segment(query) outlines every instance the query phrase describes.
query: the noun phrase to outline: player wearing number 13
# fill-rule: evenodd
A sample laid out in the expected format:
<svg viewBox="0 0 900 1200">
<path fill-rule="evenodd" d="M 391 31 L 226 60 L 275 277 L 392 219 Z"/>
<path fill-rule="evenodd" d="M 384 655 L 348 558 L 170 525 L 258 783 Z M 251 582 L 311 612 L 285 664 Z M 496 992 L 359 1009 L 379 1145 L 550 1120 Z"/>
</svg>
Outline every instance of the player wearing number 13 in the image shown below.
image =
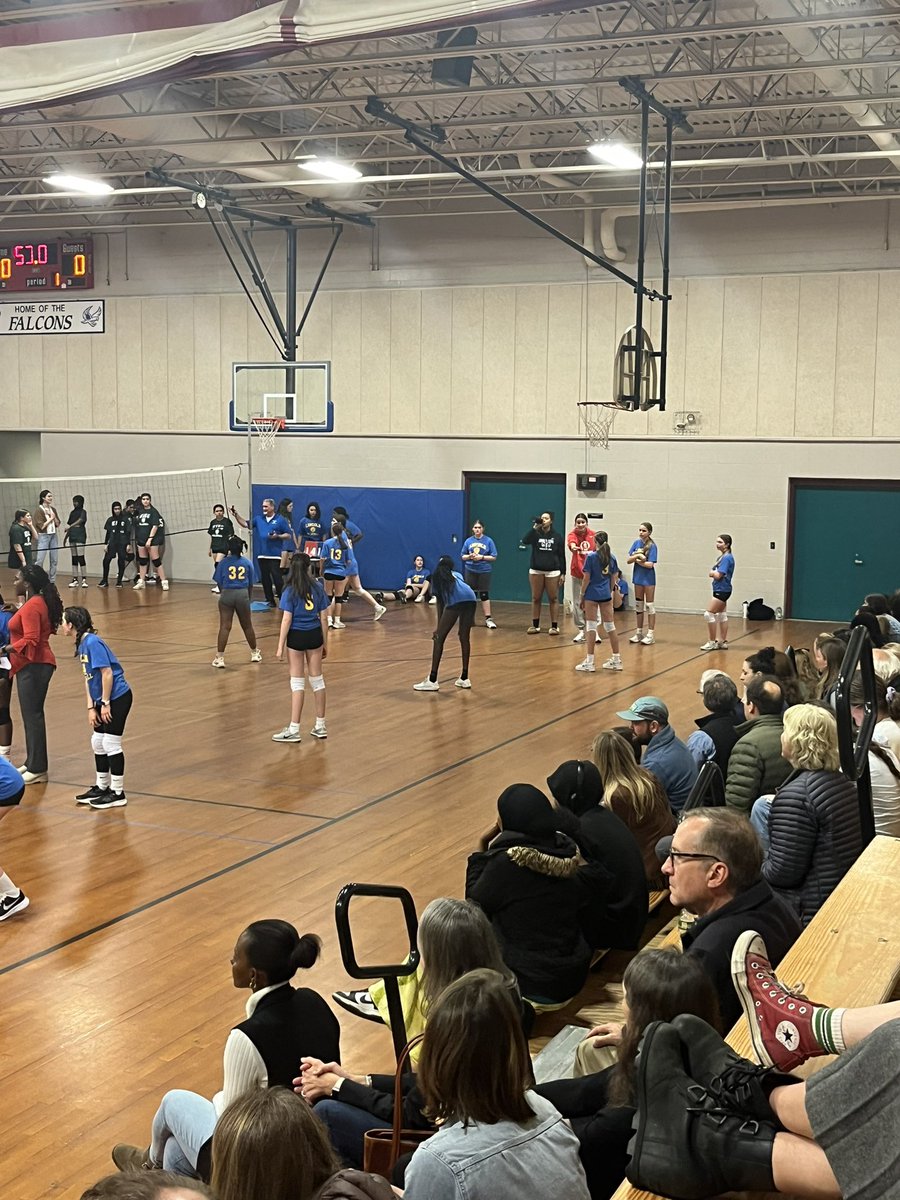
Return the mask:
<svg viewBox="0 0 900 1200">
<path fill-rule="evenodd" d="M 213 578 L 215 587 L 218 594 L 219 627 L 217 643 L 217 653 L 212 663 L 215 668 L 225 668 L 224 653 L 228 642 L 235 614 L 236 613 L 251 653 L 251 662 L 257 663 L 262 660 L 252 623 L 250 598 L 253 580 L 253 565 L 243 554 L 246 544 L 240 537 L 232 536 L 227 543 L 228 555 L 215 566 Z"/>
<path fill-rule="evenodd" d="M 291 706 L 290 723 L 271 738 L 277 742 L 301 742 L 300 728 L 307 674 L 313 695 L 316 715 L 312 736 L 319 739 L 327 738 L 325 722 L 325 682 L 322 670 L 323 661 L 327 654 L 327 617 L 332 601 L 323 584 L 313 576 L 310 556 L 302 552 L 292 556 L 287 584 L 281 596 L 279 606 L 283 614 L 276 657 L 282 661 L 286 648 L 290 673 Z"/>
</svg>

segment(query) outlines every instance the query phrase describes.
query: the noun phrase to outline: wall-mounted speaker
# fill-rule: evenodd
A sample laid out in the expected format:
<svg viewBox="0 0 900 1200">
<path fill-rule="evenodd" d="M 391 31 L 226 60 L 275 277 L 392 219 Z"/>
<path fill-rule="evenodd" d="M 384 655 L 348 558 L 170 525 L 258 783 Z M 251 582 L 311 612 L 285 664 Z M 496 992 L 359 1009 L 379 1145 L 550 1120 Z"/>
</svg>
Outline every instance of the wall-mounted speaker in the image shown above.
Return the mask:
<svg viewBox="0 0 900 1200">
<path fill-rule="evenodd" d="M 577 474 L 577 488 L 581 491 L 605 491 L 607 487 L 607 475 L 583 474 Z"/>
<path fill-rule="evenodd" d="M 433 84 L 440 86 L 454 88 L 466 88 L 470 86 L 474 59 L 470 56 L 440 58 L 433 61 L 431 74 Z M 473 26 L 437 32 L 436 49 L 458 48 L 464 50 L 475 46 L 477 38 L 477 28 Z"/>
</svg>

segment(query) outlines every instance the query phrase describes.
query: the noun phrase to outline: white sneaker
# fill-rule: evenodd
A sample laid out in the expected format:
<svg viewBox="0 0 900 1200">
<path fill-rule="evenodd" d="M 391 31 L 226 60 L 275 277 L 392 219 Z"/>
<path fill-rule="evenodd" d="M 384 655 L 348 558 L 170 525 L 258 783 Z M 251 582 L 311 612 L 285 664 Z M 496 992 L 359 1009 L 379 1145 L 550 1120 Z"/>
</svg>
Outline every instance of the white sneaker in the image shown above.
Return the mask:
<svg viewBox="0 0 900 1200">
<path fill-rule="evenodd" d="M 727 641 L 719 641 L 717 644 L 717 648 L 720 650 L 725 650 L 729 649 Z"/>
<path fill-rule="evenodd" d="M 701 651 L 711 651 L 715 650 L 719 648 L 719 643 L 714 640 L 709 640 L 700 646 Z"/>
<path fill-rule="evenodd" d="M 212 661 L 212 666 L 215 668 L 225 668 L 225 661 L 223 655 L 216 655 Z"/>
<path fill-rule="evenodd" d="M 288 726 L 272 736 L 271 740 L 275 742 L 283 742 L 298 743 L 302 740 L 299 732 L 293 733 Z"/>
<path fill-rule="evenodd" d="M 615 656 L 611 656 L 607 661 L 602 664 L 602 669 L 613 671 L 622 671 L 623 669 L 621 659 Z"/>
<path fill-rule="evenodd" d="M 423 602 L 425 598 L 424 596 L 420 594 L 420 595 L 416 596 L 414 602 L 415 603 L 421 603 Z"/>
<path fill-rule="evenodd" d="M 574 644 L 580 644 L 584 643 L 585 639 L 585 630 L 579 630 L 576 635 L 572 640 Z"/>
<path fill-rule="evenodd" d="M 214 586 L 209 590 L 214 594 L 220 594 L 220 589 L 218 586 Z"/>
<path fill-rule="evenodd" d="M 457 688 L 470 690 L 472 687 L 472 682 L 468 679 L 459 678 L 455 681 L 455 685 Z"/>
<path fill-rule="evenodd" d="M 336 629 L 342 629 L 346 627 L 345 624 L 336 618 L 332 622 L 331 628 Z"/>
<path fill-rule="evenodd" d="M 579 672 L 590 673 L 594 673 L 596 669 L 593 659 L 587 658 L 577 665 L 576 665 L 575 670 Z"/>
<path fill-rule="evenodd" d="M 413 685 L 413 690 L 424 692 L 435 692 L 439 691 L 439 683 L 426 678 L 426 679 L 419 683 Z"/>
<path fill-rule="evenodd" d="M 560 631 L 558 626 L 551 626 L 548 632 L 550 636 L 560 636 Z"/>
<path fill-rule="evenodd" d="M 376 604 L 373 620 L 376 621 L 380 620 L 387 610 L 386 606 L 380 604 Z"/>
<path fill-rule="evenodd" d="M 327 731 L 324 725 L 320 726 L 316 725 L 310 732 L 312 737 L 319 739 L 327 739 Z"/>
<path fill-rule="evenodd" d="M 642 631 L 638 631 L 628 640 L 632 644 L 640 644 L 643 640 L 643 636 Z"/>
<path fill-rule="evenodd" d="M 168 579 L 164 579 L 160 581 L 162 590 L 166 592 L 169 590 L 169 583 Z"/>
<path fill-rule="evenodd" d="M 334 619 L 332 617 L 328 617 L 327 621 L 328 627 L 329 629 L 333 628 L 333 623 Z"/>
<path fill-rule="evenodd" d="M 89 586 L 88 580 L 85 577 L 81 582 L 81 587 L 84 588 L 88 588 Z"/>
<path fill-rule="evenodd" d="M 496 629 L 497 627 L 496 623 L 492 618 L 488 617 L 486 620 L 486 628 L 491 629 Z"/>
<path fill-rule="evenodd" d="M 257 663 L 262 661 L 262 655 L 261 650 L 257 649 L 251 651 L 250 660 L 253 663 Z"/>
<path fill-rule="evenodd" d="M 526 628 L 526 633 L 530 635 L 536 635 L 541 633 L 541 629 L 532 625 Z"/>
<path fill-rule="evenodd" d="M 70 589 L 77 588 L 79 584 L 77 579 L 73 579 L 68 586 Z"/>
<path fill-rule="evenodd" d="M 145 589 L 145 581 L 139 578 L 133 585 L 133 590 L 141 590 Z"/>
<path fill-rule="evenodd" d="M 655 644 L 655 637 L 653 633 L 649 633 L 641 639 L 640 638 L 641 644 L 647 645 L 651 645 Z"/>
<path fill-rule="evenodd" d="M 435 596 L 432 596 L 429 600 L 429 604 L 431 605 L 435 605 L 437 604 L 437 600 Z"/>
</svg>

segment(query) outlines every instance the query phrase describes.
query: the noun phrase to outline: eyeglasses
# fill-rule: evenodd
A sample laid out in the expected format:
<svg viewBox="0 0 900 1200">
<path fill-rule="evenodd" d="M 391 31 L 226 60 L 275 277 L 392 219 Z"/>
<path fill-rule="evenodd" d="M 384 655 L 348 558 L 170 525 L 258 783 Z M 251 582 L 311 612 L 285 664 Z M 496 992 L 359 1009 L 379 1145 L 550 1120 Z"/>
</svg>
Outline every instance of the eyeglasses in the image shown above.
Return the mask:
<svg viewBox="0 0 900 1200">
<path fill-rule="evenodd" d="M 679 860 L 700 860 L 721 861 L 718 857 L 708 854 L 675 851 L 670 849 L 665 861 L 671 859 L 673 867 L 677 867 Z"/>
</svg>

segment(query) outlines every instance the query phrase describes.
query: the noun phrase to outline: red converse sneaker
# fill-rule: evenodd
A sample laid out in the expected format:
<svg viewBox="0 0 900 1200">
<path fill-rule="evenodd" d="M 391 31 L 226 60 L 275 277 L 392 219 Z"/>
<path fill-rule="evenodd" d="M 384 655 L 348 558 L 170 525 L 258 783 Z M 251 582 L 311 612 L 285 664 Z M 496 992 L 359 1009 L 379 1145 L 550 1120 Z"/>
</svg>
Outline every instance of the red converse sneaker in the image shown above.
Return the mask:
<svg viewBox="0 0 900 1200">
<path fill-rule="evenodd" d="M 810 1001 L 798 988 L 790 989 L 779 980 L 772 969 L 762 937 L 752 930 L 740 935 L 734 947 L 731 966 L 733 982 L 748 1022 L 752 1044 L 757 1057 L 762 1064 L 789 1072 L 809 1058 L 836 1052 L 837 1047 L 822 1045 L 821 1014 L 835 1011 Z"/>
</svg>

